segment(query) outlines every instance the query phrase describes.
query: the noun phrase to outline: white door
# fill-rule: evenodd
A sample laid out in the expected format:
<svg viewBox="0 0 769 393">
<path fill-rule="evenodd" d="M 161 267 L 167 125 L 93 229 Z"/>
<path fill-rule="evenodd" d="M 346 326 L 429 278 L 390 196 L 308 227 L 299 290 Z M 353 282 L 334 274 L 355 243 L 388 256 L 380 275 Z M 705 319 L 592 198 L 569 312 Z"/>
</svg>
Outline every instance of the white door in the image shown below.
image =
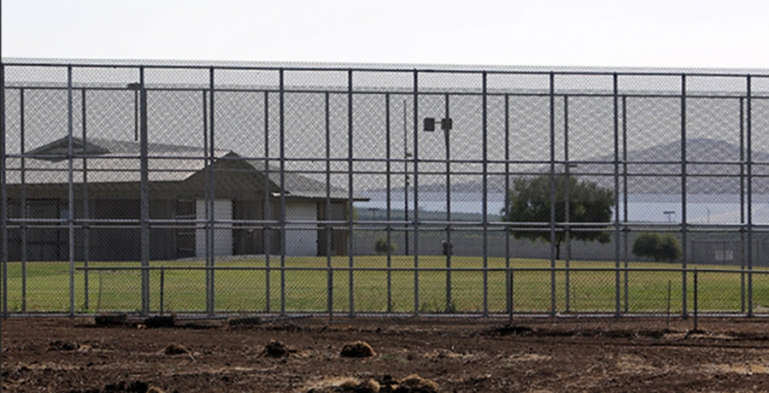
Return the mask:
<svg viewBox="0 0 769 393">
<path fill-rule="evenodd" d="M 287 227 L 286 234 L 286 255 L 299 256 L 317 256 L 317 224 L 305 224 L 299 225 L 292 224 Z M 293 201 L 286 204 L 286 221 L 317 221 L 317 203 L 306 201 Z"/>
<path fill-rule="evenodd" d="M 233 233 L 231 224 L 224 224 L 220 223 L 215 225 L 214 234 L 214 256 L 227 256 L 232 255 L 233 245 Z M 214 219 L 228 221 L 232 220 L 233 215 L 232 210 L 232 201 L 225 199 L 216 199 L 214 202 Z M 198 223 L 196 231 L 196 256 L 201 258 L 206 256 L 206 232 L 204 223 Z M 196 217 L 197 221 L 206 220 L 206 200 L 196 200 Z"/>
</svg>

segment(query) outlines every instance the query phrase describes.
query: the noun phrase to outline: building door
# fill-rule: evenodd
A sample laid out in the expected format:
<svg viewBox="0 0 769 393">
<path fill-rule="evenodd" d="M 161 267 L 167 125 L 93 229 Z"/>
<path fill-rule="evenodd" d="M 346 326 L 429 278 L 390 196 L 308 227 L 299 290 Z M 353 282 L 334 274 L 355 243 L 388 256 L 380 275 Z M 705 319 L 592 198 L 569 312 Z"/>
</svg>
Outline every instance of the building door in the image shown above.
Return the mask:
<svg viewBox="0 0 769 393">
<path fill-rule="evenodd" d="M 291 224 L 287 227 L 286 234 L 286 255 L 299 256 L 316 256 L 318 248 L 318 231 L 317 224 Z M 315 222 L 317 219 L 317 203 L 310 201 L 293 201 L 286 204 L 286 221 L 296 221 Z"/>
<path fill-rule="evenodd" d="M 233 254 L 233 231 L 231 223 L 216 223 L 214 231 L 214 256 L 228 256 Z M 232 201 L 227 199 L 216 199 L 214 202 L 214 221 L 232 221 L 233 217 Z M 206 233 L 205 224 L 199 223 L 195 233 L 196 257 L 201 258 L 206 256 Z M 206 200 L 196 200 L 196 218 L 199 222 L 207 220 L 206 213 Z"/>
</svg>

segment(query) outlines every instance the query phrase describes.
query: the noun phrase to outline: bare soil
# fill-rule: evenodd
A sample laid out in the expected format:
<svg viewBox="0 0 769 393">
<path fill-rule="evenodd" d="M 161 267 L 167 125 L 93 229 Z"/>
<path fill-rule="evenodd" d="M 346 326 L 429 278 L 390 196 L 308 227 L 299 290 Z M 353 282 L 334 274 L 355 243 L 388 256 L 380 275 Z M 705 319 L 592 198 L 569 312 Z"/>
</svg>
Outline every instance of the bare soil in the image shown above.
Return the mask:
<svg viewBox="0 0 769 393">
<path fill-rule="evenodd" d="M 250 323 L 229 324 L 226 320 L 174 320 L 174 327 L 151 328 L 130 318 L 123 323 L 97 327 L 93 318 L 22 318 L 2 319 L 2 391 L 17 392 L 308 392 L 337 380 L 359 380 L 362 385 L 405 392 L 418 391 L 397 383 L 414 374 L 436 383 L 438 392 L 769 392 L 769 321 L 765 319 L 700 319 L 699 331 L 693 333 L 691 320 L 675 320 L 669 326 L 664 320 L 576 318 L 503 320 L 489 319 L 342 319 L 300 318 L 252 319 Z M 369 344 L 376 353 L 369 357 L 341 357 L 345 345 L 359 341 Z M 274 357 L 277 342 L 284 351 Z"/>
</svg>

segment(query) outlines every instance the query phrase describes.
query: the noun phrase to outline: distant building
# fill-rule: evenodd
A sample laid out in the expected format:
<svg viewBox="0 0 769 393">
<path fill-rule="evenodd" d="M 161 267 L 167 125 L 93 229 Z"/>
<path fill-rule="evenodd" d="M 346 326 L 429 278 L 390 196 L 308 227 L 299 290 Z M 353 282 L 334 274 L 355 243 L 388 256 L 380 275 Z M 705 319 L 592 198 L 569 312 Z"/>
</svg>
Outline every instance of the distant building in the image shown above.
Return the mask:
<svg viewBox="0 0 769 393">
<path fill-rule="evenodd" d="M 207 188 L 213 174 L 215 220 L 220 220 L 214 231 L 214 254 L 218 256 L 267 253 L 306 256 L 347 254 L 347 230 L 331 230 L 331 242 L 327 241 L 326 230 L 313 221 L 322 220 L 344 220 L 349 216 L 349 191 L 295 173 L 285 172 L 285 220 L 304 223 L 286 227 L 286 250 L 281 250 L 280 226 L 264 231 L 265 225 L 241 221 L 264 220 L 266 212 L 273 221 L 280 218 L 281 175 L 275 166 L 266 171 L 264 161 L 245 160 L 231 150 L 214 150 L 213 164 L 208 168 L 203 148 L 149 143 L 148 148 L 149 212 L 151 220 L 163 220 L 152 224 L 150 231 L 150 260 L 164 260 L 205 256 L 206 242 L 205 229 Z M 90 260 L 140 260 L 141 177 L 138 142 L 74 138 L 74 218 L 93 220 L 86 230 L 78 223 L 75 232 L 75 258 Z M 22 243 L 26 244 L 26 260 L 61 260 L 69 258 L 69 234 L 63 219 L 69 219 L 69 139 L 65 137 L 27 152 L 23 157 L 7 158 L 8 217 L 41 220 L 23 229 L 13 224 L 9 230 L 9 260 L 19 260 L 22 256 Z"/>
</svg>

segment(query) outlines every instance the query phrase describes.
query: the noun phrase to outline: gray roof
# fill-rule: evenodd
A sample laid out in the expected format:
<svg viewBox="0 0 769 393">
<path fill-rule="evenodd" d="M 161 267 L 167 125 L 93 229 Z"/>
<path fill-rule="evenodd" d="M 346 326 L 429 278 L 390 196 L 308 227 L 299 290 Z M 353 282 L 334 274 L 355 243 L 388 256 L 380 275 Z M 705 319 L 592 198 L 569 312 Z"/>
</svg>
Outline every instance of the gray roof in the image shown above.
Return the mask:
<svg viewBox="0 0 769 393">
<path fill-rule="evenodd" d="M 76 158 L 72 162 L 74 183 L 83 182 L 83 157 L 87 156 L 87 183 L 140 183 L 140 143 L 133 141 L 123 141 L 95 138 L 90 138 L 85 142 L 80 138 L 72 138 L 73 153 Z M 148 176 L 150 182 L 183 182 L 205 168 L 206 151 L 201 147 L 152 143 L 148 143 Z M 65 137 L 29 151 L 24 156 L 24 183 L 29 185 L 38 184 L 69 184 L 69 173 L 70 159 L 68 161 L 69 139 Z M 286 196 L 290 198 L 330 199 L 349 199 L 349 192 L 345 189 L 333 186 L 327 187 L 325 183 L 294 172 L 286 171 L 284 177 Z M 8 185 L 17 185 L 22 183 L 21 174 L 22 156 L 7 157 L 6 181 Z M 281 179 L 280 169 L 270 165 L 269 179 L 275 189 L 280 189 Z M 213 153 L 215 160 L 241 158 L 236 153 L 230 150 L 215 149 Z M 262 172 L 264 168 L 263 160 L 252 160 L 244 159 L 255 171 Z M 358 201 L 367 198 L 353 197 Z"/>
</svg>

